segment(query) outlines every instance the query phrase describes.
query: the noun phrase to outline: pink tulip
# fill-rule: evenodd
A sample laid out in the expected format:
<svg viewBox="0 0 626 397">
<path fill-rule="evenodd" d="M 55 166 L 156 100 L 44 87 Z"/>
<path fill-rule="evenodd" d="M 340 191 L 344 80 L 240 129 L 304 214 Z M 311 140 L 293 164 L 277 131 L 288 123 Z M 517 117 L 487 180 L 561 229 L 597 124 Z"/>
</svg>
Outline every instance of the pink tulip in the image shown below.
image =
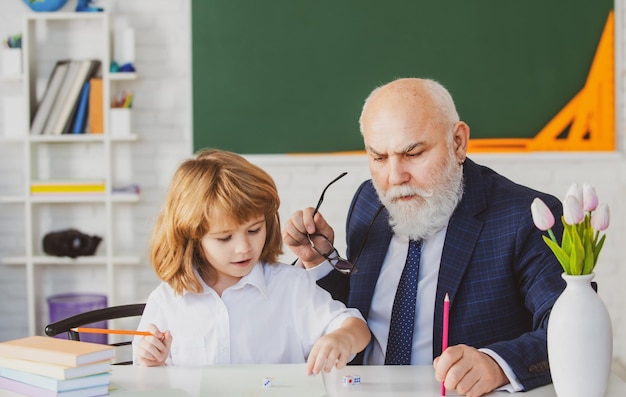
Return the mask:
<svg viewBox="0 0 626 397">
<path fill-rule="evenodd" d="M 583 198 L 583 207 L 584 211 L 589 212 L 594 211 L 598 205 L 598 197 L 596 193 L 595 189 L 592 185 L 588 184 L 583 184 L 582 190 Z"/>
<path fill-rule="evenodd" d="M 563 214 L 565 222 L 569 225 L 573 225 L 578 224 L 583 220 L 585 215 L 583 209 L 582 203 L 573 195 L 567 195 L 563 204 Z"/>
<path fill-rule="evenodd" d="M 609 225 L 610 216 L 609 213 L 609 206 L 603 203 L 597 206 L 596 210 L 592 213 L 590 223 L 594 230 L 599 231 L 603 231 L 607 229 Z"/>
<path fill-rule="evenodd" d="M 535 198 L 531 205 L 531 212 L 534 224 L 539 230 L 546 231 L 550 229 L 554 225 L 555 221 L 554 217 L 550 210 L 544 202 L 539 198 Z"/>
<path fill-rule="evenodd" d="M 577 199 L 579 203 L 583 203 L 583 189 L 577 183 L 573 183 L 568 189 L 567 193 L 566 193 L 565 197 L 569 196 L 573 196 Z"/>
</svg>

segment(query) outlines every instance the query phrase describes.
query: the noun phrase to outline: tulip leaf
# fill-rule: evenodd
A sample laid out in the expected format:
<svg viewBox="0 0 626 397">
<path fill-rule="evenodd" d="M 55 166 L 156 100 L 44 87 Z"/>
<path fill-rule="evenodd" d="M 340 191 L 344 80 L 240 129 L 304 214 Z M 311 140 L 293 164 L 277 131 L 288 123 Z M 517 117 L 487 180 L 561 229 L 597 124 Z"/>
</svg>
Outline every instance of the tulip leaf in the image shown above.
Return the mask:
<svg viewBox="0 0 626 397">
<path fill-rule="evenodd" d="M 583 265 L 582 274 L 589 274 L 593 271 L 595 263 L 592 242 L 588 235 L 584 242 L 584 253 L 585 251 Z"/>
<path fill-rule="evenodd" d="M 544 240 L 549 247 L 550 248 L 561 265 L 563 269 L 566 274 L 570 274 L 569 256 L 559 245 L 547 237 L 546 236 L 542 236 Z"/>
<path fill-rule="evenodd" d="M 572 271 L 571 275 L 581 275 L 583 270 L 584 250 L 579 234 L 575 232 L 571 234 L 573 243 L 572 246 L 572 250 L 570 254 L 570 270 Z"/>
<path fill-rule="evenodd" d="M 606 236 L 606 234 L 604 234 L 600 239 L 600 241 L 595 245 L 593 250 L 594 256 L 594 266 L 597 261 L 598 257 L 604 243 Z"/>
<path fill-rule="evenodd" d="M 572 248 L 572 236 L 571 238 L 572 230 L 572 226 L 568 225 L 564 223 L 564 230 L 562 238 L 562 248 L 568 255 L 571 254 Z"/>
</svg>

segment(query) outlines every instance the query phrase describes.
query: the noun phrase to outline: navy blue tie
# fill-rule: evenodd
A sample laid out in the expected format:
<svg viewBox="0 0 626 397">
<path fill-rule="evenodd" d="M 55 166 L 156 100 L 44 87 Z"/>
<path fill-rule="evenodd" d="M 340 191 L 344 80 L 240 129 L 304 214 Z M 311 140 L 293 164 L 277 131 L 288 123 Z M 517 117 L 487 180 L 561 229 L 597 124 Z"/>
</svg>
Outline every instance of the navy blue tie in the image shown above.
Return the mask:
<svg viewBox="0 0 626 397">
<path fill-rule="evenodd" d="M 412 344 L 416 307 L 416 298 L 418 277 L 421 252 L 421 242 L 410 240 L 409 247 L 405 265 L 397 288 L 392 310 L 387 348 L 385 358 L 385 365 L 409 365 L 411 360 Z"/>
</svg>

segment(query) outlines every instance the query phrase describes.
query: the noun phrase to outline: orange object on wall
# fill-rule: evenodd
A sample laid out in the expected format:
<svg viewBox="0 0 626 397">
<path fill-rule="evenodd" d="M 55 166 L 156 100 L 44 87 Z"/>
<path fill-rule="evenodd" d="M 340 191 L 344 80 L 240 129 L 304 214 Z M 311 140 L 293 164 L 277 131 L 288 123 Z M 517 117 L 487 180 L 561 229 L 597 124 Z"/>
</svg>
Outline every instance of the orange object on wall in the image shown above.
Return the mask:
<svg viewBox="0 0 626 397">
<path fill-rule="evenodd" d="M 470 139 L 468 151 L 473 152 L 514 152 L 537 151 L 611 151 L 615 149 L 615 111 L 614 86 L 614 12 L 610 11 L 586 81 L 584 86 L 548 124 L 533 138 L 507 139 Z"/>
</svg>

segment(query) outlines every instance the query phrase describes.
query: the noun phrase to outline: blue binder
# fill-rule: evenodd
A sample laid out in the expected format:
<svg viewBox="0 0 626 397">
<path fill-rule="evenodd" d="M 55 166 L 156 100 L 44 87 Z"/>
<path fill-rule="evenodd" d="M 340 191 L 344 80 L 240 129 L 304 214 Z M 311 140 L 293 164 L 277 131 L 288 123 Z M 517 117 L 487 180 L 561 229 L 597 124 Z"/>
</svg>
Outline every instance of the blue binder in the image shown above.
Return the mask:
<svg viewBox="0 0 626 397">
<path fill-rule="evenodd" d="M 88 79 L 84 84 L 82 89 L 74 123 L 72 131 L 75 134 L 80 134 L 84 132 L 86 123 L 87 109 L 90 84 Z"/>
</svg>

